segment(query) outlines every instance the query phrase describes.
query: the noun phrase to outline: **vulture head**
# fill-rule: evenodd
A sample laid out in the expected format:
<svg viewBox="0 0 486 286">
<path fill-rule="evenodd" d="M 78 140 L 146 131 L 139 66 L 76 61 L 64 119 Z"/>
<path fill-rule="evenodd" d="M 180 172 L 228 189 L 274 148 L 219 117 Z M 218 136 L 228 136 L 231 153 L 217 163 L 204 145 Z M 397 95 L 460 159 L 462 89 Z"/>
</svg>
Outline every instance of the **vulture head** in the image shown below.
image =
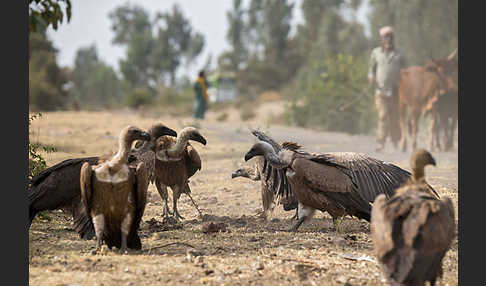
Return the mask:
<svg viewBox="0 0 486 286">
<path fill-rule="evenodd" d="M 175 137 L 177 136 L 177 132 L 161 123 L 158 123 L 153 125 L 148 129 L 148 133 L 150 134 L 152 142 L 153 141 L 155 141 L 158 137 L 165 136 L 165 135 Z M 138 140 L 135 144 L 135 148 L 137 149 L 143 146 L 144 141 Z M 153 149 L 153 145 L 151 148 Z"/>
<path fill-rule="evenodd" d="M 168 135 L 168 136 L 177 137 L 177 132 L 169 128 L 163 124 L 162 123 L 158 123 L 153 125 L 148 129 L 148 133 L 155 139 L 159 138 L 157 137 Z"/>
<path fill-rule="evenodd" d="M 180 136 L 188 140 L 191 140 L 199 142 L 204 145 L 206 145 L 207 141 L 206 140 L 199 132 L 196 128 L 192 127 L 186 127 L 180 131 Z"/>
<path fill-rule="evenodd" d="M 249 174 L 247 170 L 248 169 L 243 168 L 239 168 L 241 169 L 238 169 L 232 173 L 231 177 L 232 179 L 238 177 L 244 177 L 249 178 Z"/>
<path fill-rule="evenodd" d="M 414 179 L 417 181 L 425 179 L 424 178 L 424 172 L 425 166 L 430 165 L 436 166 L 436 161 L 428 151 L 424 149 L 418 149 L 413 152 L 410 163 Z"/>
<path fill-rule="evenodd" d="M 127 146 L 131 146 L 132 142 L 136 140 L 150 141 L 152 139 L 151 138 L 150 134 L 142 130 L 137 127 L 129 125 L 123 129 L 122 130 L 120 134 L 120 140 L 122 140 L 126 145 Z"/>
<path fill-rule="evenodd" d="M 260 142 L 255 143 L 252 147 L 245 155 L 244 159 L 247 161 L 256 156 L 262 156 L 270 154 L 275 153 L 275 152 L 272 146 L 268 143 L 263 141 L 258 141 Z"/>
</svg>

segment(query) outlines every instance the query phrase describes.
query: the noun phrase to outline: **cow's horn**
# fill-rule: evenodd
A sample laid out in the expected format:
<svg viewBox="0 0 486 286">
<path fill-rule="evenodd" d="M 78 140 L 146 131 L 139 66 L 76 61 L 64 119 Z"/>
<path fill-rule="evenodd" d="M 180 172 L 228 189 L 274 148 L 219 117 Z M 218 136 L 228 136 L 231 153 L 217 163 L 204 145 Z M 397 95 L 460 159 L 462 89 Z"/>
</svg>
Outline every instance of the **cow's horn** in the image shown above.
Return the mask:
<svg viewBox="0 0 486 286">
<path fill-rule="evenodd" d="M 447 57 L 447 61 L 448 59 L 449 61 L 453 59 L 457 54 L 457 48 Z"/>
</svg>

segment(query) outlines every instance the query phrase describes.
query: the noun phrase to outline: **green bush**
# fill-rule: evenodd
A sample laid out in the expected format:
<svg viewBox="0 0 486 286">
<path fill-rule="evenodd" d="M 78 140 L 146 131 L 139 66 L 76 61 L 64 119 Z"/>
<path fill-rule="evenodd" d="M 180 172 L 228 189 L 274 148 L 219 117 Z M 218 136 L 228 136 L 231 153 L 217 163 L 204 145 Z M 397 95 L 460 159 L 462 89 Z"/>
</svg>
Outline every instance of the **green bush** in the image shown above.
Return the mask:
<svg viewBox="0 0 486 286">
<path fill-rule="evenodd" d="M 368 133 L 374 129 L 376 117 L 373 98 L 368 88 L 367 77 L 367 60 L 363 58 L 356 58 L 351 55 L 339 54 L 321 61 L 312 63 L 302 69 L 294 82 L 294 84 L 287 93 L 291 95 L 292 102 L 286 112 L 287 122 L 303 127 L 310 127 L 330 131 L 346 132 L 351 134 Z M 339 108 L 358 98 L 362 98 L 342 111 Z"/>
<path fill-rule="evenodd" d="M 47 168 L 47 164 L 43 156 L 39 153 L 42 151 L 49 153 L 50 152 L 56 152 L 55 148 L 49 147 L 44 146 L 38 143 L 33 143 L 29 141 L 29 171 L 28 176 L 29 182 L 37 174 L 46 168 Z M 41 113 L 37 113 L 29 117 L 29 130 L 32 121 L 37 118 L 42 117 Z"/>
<path fill-rule="evenodd" d="M 125 98 L 125 102 L 127 106 L 134 108 L 137 108 L 143 105 L 147 105 L 153 102 L 154 97 L 153 97 L 152 93 L 149 89 L 138 87 L 140 88 L 135 88 L 128 92 Z"/>
</svg>

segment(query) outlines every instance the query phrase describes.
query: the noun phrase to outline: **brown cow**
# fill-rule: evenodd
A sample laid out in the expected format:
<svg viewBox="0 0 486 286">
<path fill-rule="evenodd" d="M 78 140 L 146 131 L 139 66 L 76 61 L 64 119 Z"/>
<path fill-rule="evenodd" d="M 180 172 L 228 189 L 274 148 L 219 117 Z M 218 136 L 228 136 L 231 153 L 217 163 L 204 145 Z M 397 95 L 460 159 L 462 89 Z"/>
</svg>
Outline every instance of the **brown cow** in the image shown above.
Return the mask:
<svg viewBox="0 0 486 286">
<path fill-rule="evenodd" d="M 439 101 L 442 101 L 441 97 L 451 92 L 457 92 L 457 62 L 454 60 L 457 53 L 457 49 L 447 59 L 432 60 L 423 67 L 417 66 L 412 66 L 402 70 L 399 87 L 399 107 L 401 138 L 401 147 L 402 151 L 406 151 L 407 145 L 406 138 L 407 116 L 407 106 L 410 112 L 409 127 L 409 132 L 412 137 L 412 148 L 416 150 L 417 144 L 418 122 L 420 116 L 431 115 L 430 130 L 429 149 L 433 151 L 436 144 L 440 149 L 440 143 L 435 140 L 438 136 L 440 127 L 436 125 L 440 115 Z M 450 117 L 443 114 L 442 118 Z M 449 137 L 449 131 L 445 137 Z"/>
</svg>

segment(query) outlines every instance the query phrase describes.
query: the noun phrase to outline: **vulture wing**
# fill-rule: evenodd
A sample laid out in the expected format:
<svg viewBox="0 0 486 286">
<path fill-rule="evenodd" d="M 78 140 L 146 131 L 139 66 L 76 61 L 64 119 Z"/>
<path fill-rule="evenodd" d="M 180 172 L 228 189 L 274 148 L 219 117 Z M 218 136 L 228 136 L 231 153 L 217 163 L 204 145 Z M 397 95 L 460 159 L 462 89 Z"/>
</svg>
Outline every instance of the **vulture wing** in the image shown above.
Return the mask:
<svg viewBox="0 0 486 286">
<path fill-rule="evenodd" d="M 80 176 L 81 198 L 82 204 L 84 205 L 85 209 L 88 214 L 90 213 L 91 205 L 92 193 L 93 195 L 92 182 L 93 172 L 92 167 L 89 163 L 85 162 L 81 167 Z"/>
<path fill-rule="evenodd" d="M 375 254 L 382 264 L 387 275 L 397 281 L 402 282 L 413 278 L 437 275 L 439 270 L 435 268 L 436 274 L 425 274 L 424 271 L 430 271 L 429 265 L 441 265 L 441 260 L 450 246 L 455 235 L 455 222 L 452 202 L 448 197 L 442 201 L 421 192 L 412 190 L 402 195 L 394 197 L 387 201 L 384 195 L 378 196 L 373 206 L 371 224 L 372 239 L 374 246 Z"/>
<path fill-rule="evenodd" d="M 194 147 L 188 143 L 185 152 L 184 157 L 185 155 L 185 159 L 187 171 L 188 178 L 189 177 L 193 176 L 196 172 L 196 171 L 200 170 L 202 166 L 200 157 L 198 153 Z"/>
<path fill-rule="evenodd" d="M 32 186 L 36 186 L 40 184 L 49 176 L 57 171 L 61 171 L 64 168 L 72 166 L 77 164 L 86 162 L 90 162 L 92 165 L 97 163 L 99 158 L 100 157 L 86 157 L 84 158 L 67 159 L 55 165 L 45 169 L 32 178 L 31 183 Z"/>
<path fill-rule="evenodd" d="M 310 160 L 315 162 L 333 165 L 349 176 L 352 180 L 355 186 L 354 191 L 359 193 L 363 200 L 372 203 L 378 195 L 383 193 L 389 198 L 393 196 L 396 189 L 409 180 L 411 173 L 393 164 L 382 161 L 368 156 L 364 154 L 349 152 L 336 152 L 314 155 Z"/>
<path fill-rule="evenodd" d="M 141 220 L 143 216 L 146 204 L 147 196 L 147 192 L 148 186 L 150 182 L 149 177 L 149 171 L 143 162 L 139 162 L 135 170 L 134 168 L 130 168 L 132 174 L 134 178 L 134 186 L 133 186 L 135 201 L 135 214 L 129 235 L 127 247 L 138 250 L 142 247 L 140 239 L 137 232 L 140 226 Z"/>
</svg>

